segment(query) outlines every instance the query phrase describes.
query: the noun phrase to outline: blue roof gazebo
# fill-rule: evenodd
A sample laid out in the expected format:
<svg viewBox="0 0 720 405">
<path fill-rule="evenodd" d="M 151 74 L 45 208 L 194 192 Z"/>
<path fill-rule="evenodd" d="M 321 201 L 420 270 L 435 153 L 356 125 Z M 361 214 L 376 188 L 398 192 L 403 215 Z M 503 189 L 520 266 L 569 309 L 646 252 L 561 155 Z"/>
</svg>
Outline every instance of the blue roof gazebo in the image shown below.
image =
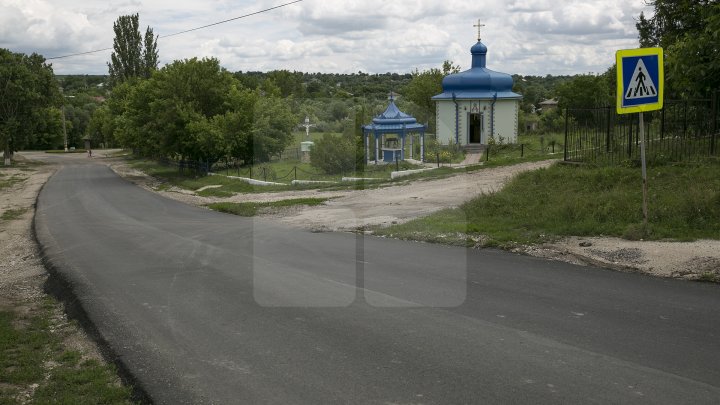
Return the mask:
<svg viewBox="0 0 720 405">
<path fill-rule="evenodd" d="M 426 126 L 418 123 L 415 118 L 399 110 L 395 103 L 393 93 L 390 96 L 390 103 L 385 111 L 374 118 L 372 124 L 363 126 L 364 141 L 365 147 L 365 156 L 366 160 L 370 160 L 370 135 L 374 136 L 375 144 L 375 152 L 374 160 L 377 165 L 380 160 L 387 163 L 393 162 L 397 160 L 405 160 L 405 155 L 406 137 L 410 134 L 410 158 L 413 158 L 414 140 L 414 134 L 420 134 L 420 160 L 424 162 L 424 141 Z M 396 135 L 396 137 L 388 138 L 388 135 Z M 397 137 L 400 140 L 399 146 Z"/>
</svg>

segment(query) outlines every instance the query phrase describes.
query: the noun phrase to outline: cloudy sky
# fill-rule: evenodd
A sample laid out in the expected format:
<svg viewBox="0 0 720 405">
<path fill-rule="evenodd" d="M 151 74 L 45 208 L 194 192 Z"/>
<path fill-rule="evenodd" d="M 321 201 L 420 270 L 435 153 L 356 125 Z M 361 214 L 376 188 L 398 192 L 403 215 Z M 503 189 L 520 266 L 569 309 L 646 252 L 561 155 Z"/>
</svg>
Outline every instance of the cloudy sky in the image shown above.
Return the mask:
<svg viewBox="0 0 720 405">
<path fill-rule="evenodd" d="M 374 73 L 394 72 L 403 73 L 440 66 L 444 60 L 452 60 L 464 69 L 470 66 L 469 49 L 477 40 L 477 18 L 485 25 L 482 32 L 483 42 L 489 47 L 488 66 L 493 70 L 528 75 L 602 73 L 613 63 L 615 50 L 638 47 L 634 19 L 643 11 L 651 11 L 642 0 L 305 0 L 267 13 L 188 33 L 158 40 L 161 66 L 174 60 L 196 57 L 217 57 L 228 70 L 261 71 L 284 69 L 311 72 L 351 73 L 360 71 Z M 287 3 L 293 0 L 0 0 L 0 47 L 23 53 L 36 52 L 51 57 L 111 47 L 113 40 L 112 25 L 118 16 L 138 12 L 142 28 L 150 25 L 160 37 Z M 110 50 L 94 54 L 52 61 L 56 74 L 106 74 Z"/>
</svg>

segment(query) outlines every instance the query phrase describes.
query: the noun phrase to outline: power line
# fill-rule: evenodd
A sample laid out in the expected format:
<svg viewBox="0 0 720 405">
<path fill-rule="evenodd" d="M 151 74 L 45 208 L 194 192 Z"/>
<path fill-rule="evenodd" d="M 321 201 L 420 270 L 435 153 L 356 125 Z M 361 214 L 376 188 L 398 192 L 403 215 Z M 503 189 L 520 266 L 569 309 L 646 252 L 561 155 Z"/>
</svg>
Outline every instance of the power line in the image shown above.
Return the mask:
<svg viewBox="0 0 720 405">
<path fill-rule="evenodd" d="M 160 38 L 166 38 L 198 30 L 225 23 L 236 20 L 245 18 L 267 12 L 280 8 L 288 6 L 297 3 L 304 1 L 302 0 L 298 0 L 256 12 L 233 18 L 218 22 L 195 28 L 171 34 L 158 37 Z"/>
<path fill-rule="evenodd" d="M 167 35 L 159 36 L 158 39 L 163 39 L 195 31 L 222 24 L 233 21 L 257 15 L 298 3 L 304 0 L 296 0 L 291 2 L 290 2 L 255 12 L 225 20 L 202 26 Z M 113 47 L 101 49 L 53 57 L 46 58 L 46 60 L 55 60 L 90 54 L 112 50 Z"/>
</svg>

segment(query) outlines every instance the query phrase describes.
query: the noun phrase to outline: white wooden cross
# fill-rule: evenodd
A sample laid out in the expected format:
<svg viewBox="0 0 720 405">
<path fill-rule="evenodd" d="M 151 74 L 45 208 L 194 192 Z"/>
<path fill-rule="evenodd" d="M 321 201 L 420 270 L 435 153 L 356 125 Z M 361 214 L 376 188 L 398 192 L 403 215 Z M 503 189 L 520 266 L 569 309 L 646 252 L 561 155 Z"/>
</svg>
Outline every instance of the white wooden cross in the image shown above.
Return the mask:
<svg viewBox="0 0 720 405">
<path fill-rule="evenodd" d="M 481 20 L 479 19 L 478 18 L 478 23 L 475 25 L 473 26 L 478 28 L 478 41 L 481 41 L 481 31 L 482 27 L 485 27 L 485 24 L 481 24 Z"/>
</svg>

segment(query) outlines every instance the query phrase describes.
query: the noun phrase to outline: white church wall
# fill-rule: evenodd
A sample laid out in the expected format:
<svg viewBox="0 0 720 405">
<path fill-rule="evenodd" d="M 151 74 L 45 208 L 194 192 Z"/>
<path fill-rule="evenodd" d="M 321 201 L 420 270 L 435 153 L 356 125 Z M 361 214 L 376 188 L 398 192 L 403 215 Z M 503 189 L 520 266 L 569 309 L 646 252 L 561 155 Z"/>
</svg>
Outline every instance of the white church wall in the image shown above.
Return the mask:
<svg viewBox="0 0 720 405">
<path fill-rule="evenodd" d="M 455 104 L 451 101 L 438 101 L 436 106 L 437 110 L 436 118 L 436 134 L 438 142 L 445 145 L 449 144 L 450 142 L 454 142 L 455 130 Z"/>
<path fill-rule="evenodd" d="M 499 142 L 499 138 L 502 137 L 504 143 L 517 143 L 518 107 L 518 100 L 500 100 L 496 103 L 495 110 L 495 124 L 494 139 Z"/>
<path fill-rule="evenodd" d="M 503 137 L 505 143 L 516 143 L 518 130 L 518 100 L 497 100 L 493 109 L 492 100 L 458 100 L 459 114 L 458 118 L 459 126 L 459 139 L 461 146 L 469 143 L 469 124 L 470 114 L 475 111 L 483 115 L 482 143 L 487 144 L 491 131 L 492 126 L 494 126 L 494 135 L 496 142 L 499 136 Z M 443 144 L 455 143 L 455 123 L 455 103 L 451 100 L 436 101 L 437 141 Z M 478 109 L 472 108 L 474 103 Z"/>
</svg>

